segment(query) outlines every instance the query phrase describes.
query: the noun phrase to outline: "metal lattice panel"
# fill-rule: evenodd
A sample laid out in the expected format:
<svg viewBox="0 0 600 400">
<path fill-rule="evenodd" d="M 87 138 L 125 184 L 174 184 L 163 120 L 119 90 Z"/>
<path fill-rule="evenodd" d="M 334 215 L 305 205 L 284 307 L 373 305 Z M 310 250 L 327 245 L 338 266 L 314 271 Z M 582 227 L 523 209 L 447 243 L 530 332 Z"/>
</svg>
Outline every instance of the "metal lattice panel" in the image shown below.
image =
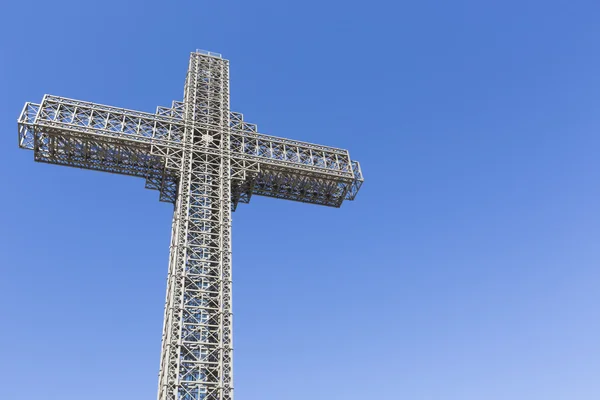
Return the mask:
<svg viewBox="0 0 600 400">
<path fill-rule="evenodd" d="M 346 150 L 260 134 L 256 125 L 246 122 L 242 114 L 229 111 L 229 62 L 216 53 L 198 51 L 191 54 L 182 102 L 173 101 L 171 107 L 158 107 L 155 114 L 141 112 L 48 95 L 39 104 L 27 103 L 18 121 L 20 147 L 33 150 L 36 161 L 128 175 L 145 178 L 146 187 L 160 192 L 160 200 L 173 203 L 174 207 L 158 390 L 158 400 L 231 400 L 233 395 L 231 267 L 231 214 L 239 203 L 248 203 L 253 194 L 335 207 L 354 199 L 363 181 L 359 163 L 351 159 Z"/>
</svg>

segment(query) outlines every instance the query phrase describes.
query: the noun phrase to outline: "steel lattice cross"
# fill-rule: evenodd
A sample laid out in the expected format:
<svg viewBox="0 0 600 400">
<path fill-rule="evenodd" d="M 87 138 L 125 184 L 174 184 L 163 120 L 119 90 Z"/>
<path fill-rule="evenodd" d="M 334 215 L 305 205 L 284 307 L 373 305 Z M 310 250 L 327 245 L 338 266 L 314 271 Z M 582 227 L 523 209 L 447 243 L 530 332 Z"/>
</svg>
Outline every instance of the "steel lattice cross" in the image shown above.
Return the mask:
<svg viewBox="0 0 600 400">
<path fill-rule="evenodd" d="M 229 62 L 216 53 L 197 51 L 191 54 L 182 102 L 173 102 L 172 108 L 158 107 L 155 114 L 140 112 L 48 95 L 39 104 L 27 103 L 18 121 L 20 147 L 33 150 L 35 161 L 123 174 L 146 178 L 146 187 L 160 191 L 160 200 L 174 204 L 168 278 L 159 377 L 158 400 L 231 400 L 233 396 L 232 362 L 231 247 L 231 214 L 239 203 L 248 203 L 253 194 L 337 207 L 345 200 L 354 199 L 363 181 L 359 163 L 350 159 L 349 151 L 260 134 L 255 125 L 244 122 L 242 114 L 229 111 Z"/>
</svg>

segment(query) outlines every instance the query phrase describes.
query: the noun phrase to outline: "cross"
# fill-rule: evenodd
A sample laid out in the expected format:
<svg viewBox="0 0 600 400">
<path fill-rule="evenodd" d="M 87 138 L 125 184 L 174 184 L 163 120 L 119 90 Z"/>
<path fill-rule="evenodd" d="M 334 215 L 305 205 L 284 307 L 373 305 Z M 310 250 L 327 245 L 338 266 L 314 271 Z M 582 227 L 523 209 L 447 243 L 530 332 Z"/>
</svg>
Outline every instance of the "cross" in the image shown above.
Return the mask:
<svg viewBox="0 0 600 400">
<path fill-rule="evenodd" d="M 229 111 L 229 62 L 217 53 L 198 50 L 191 53 L 182 102 L 174 101 L 171 107 L 158 107 L 155 114 L 135 111 L 45 94 L 40 104 L 26 103 L 18 121 L 20 148 L 33 150 L 36 161 L 121 174 L 145 178 L 147 188 L 158 190 L 160 200 L 174 205 L 157 400 L 231 400 L 233 396 L 231 273 L 231 214 L 240 203 L 248 203 L 253 195 L 265 196 L 335 207 L 339 207 L 344 200 L 354 200 L 363 181 L 359 163 L 350 159 L 349 151 L 257 133 L 257 126 L 244 121 L 243 114 Z"/>
</svg>

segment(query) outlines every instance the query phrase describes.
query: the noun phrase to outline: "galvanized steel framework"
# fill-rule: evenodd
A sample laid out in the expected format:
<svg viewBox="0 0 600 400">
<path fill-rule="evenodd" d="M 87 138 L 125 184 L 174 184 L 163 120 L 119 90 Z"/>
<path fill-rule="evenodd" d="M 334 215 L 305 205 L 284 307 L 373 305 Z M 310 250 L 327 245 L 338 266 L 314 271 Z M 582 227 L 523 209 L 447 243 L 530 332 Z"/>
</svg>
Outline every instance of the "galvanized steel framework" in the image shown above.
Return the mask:
<svg viewBox="0 0 600 400">
<path fill-rule="evenodd" d="M 155 114 L 145 113 L 48 95 L 39 104 L 27 103 L 18 121 L 20 147 L 33 150 L 35 161 L 123 174 L 145 178 L 147 188 L 159 190 L 161 201 L 174 203 L 174 209 L 159 378 L 158 400 L 231 400 L 233 396 L 232 353 L 231 242 L 231 214 L 239 203 L 248 203 L 253 194 L 336 207 L 344 201 L 354 199 L 363 181 L 359 163 L 350 159 L 349 153 L 345 150 L 259 134 L 256 125 L 247 123 L 241 113 L 229 112 L 229 62 L 216 53 L 197 51 L 191 54 L 182 102 L 173 102 L 172 107 L 158 107 Z"/>
</svg>

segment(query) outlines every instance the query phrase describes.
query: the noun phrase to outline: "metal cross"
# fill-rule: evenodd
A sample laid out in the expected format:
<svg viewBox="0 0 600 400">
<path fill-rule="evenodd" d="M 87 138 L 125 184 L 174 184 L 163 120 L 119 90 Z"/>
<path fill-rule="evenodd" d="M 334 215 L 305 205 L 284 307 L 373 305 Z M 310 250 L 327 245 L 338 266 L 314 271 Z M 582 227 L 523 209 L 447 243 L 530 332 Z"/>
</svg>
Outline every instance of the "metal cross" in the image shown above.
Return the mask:
<svg viewBox="0 0 600 400">
<path fill-rule="evenodd" d="M 239 203 L 249 203 L 252 194 L 336 207 L 344 201 L 354 199 L 363 181 L 359 163 L 351 160 L 346 150 L 259 134 L 256 125 L 244 122 L 242 114 L 229 111 L 229 62 L 218 54 L 199 50 L 191 54 L 182 102 L 173 102 L 172 108 L 158 107 L 155 114 L 140 112 L 48 95 L 39 104 L 27 103 L 18 121 L 20 148 L 33 150 L 35 161 L 123 174 L 145 178 L 147 188 L 159 190 L 161 201 L 174 203 L 174 208 L 158 391 L 158 400 L 229 400 L 233 399 L 232 354 L 231 260 L 231 214 Z"/>
</svg>

